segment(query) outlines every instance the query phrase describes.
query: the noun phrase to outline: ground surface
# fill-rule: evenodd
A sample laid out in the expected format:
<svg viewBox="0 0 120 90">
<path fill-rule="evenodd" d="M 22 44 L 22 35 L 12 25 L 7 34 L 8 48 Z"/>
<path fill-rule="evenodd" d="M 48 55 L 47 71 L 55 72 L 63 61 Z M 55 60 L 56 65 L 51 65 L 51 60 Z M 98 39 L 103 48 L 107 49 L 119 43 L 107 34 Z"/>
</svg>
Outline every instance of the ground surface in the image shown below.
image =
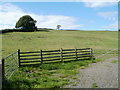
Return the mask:
<svg viewBox="0 0 120 90">
<path fill-rule="evenodd" d="M 96 88 L 94 87 L 99 88 L 118 88 L 118 57 L 112 57 L 114 58 L 110 58 L 101 62 L 99 62 L 91 64 L 90 65 L 88 68 L 82 69 L 79 70 L 80 74 L 77 76 L 78 78 L 79 79 L 77 84 L 73 86 L 72 85 L 68 85 L 64 87 L 79 88 Z"/>
</svg>

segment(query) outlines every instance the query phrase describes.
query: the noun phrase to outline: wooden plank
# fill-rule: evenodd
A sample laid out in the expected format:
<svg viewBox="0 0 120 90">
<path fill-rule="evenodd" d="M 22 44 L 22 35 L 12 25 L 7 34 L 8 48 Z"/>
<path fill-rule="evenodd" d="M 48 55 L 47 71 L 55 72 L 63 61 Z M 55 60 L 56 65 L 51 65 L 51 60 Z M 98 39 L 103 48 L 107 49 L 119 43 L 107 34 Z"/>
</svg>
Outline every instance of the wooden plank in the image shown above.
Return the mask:
<svg viewBox="0 0 120 90">
<path fill-rule="evenodd" d="M 77 53 L 84 53 L 89 52 L 91 51 L 77 51 Z"/>
<path fill-rule="evenodd" d="M 20 63 L 27 63 L 38 62 L 42 62 L 40 61 L 25 61 Z"/>
<path fill-rule="evenodd" d="M 39 54 L 35 54 L 37 55 L 20 55 L 20 57 L 24 57 L 35 56 L 39 56 Z"/>
<path fill-rule="evenodd" d="M 83 54 L 76 54 L 81 56 L 82 55 L 90 55 L 90 53 L 87 53 Z"/>
<path fill-rule="evenodd" d="M 77 47 L 76 49 L 75 47 L 75 51 L 76 61 L 78 58 Z"/>
<path fill-rule="evenodd" d="M 63 55 L 63 57 L 68 57 L 75 56 L 77 55 Z"/>
<path fill-rule="evenodd" d="M 76 52 L 63 52 L 63 54 L 67 54 L 74 53 Z"/>
<path fill-rule="evenodd" d="M 45 61 L 53 61 L 60 60 L 60 58 L 56 58 L 58 59 L 54 59 L 44 60 Z"/>
<path fill-rule="evenodd" d="M 90 60 L 90 58 L 81 58 L 78 60 Z"/>
<path fill-rule="evenodd" d="M 50 58 L 57 58 L 61 56 L 52 56 L 50 57 L 43 57 L 43 59 Z"/>
<path fill-rule="evenodd" d="M 43 55 L 54 55 L 59 54 L 61 53 L 43 53 Z"/>
<path fill-rule="evenodd" d="M 19 60 L 30 60 L 39 59 L 41 58 L 22 58 Z"/>
<path fill-rule="evenodd" d="M 20 61 L 20 49 L 18 49 L 18 66 L 20 67 L 21 66 Z"/>
<path fill-rule="evenodd" d="M 63 58 L 64 59 L 72 59 L 77 57 L 75 55 L 75 57 Z"/>
<path fill-rule="evenodd" d="M 40 51 L 40 59 L 41 61 L 39 62 L 43 63 L 43 60 L 42 49 Z"/>
<path fill-rule="evenodd" d="M 40 65 L 40 63 L 25 63 L 27 64 L 23 63 L 22 64 L 21 66 L 25 66 L 36 65 Z"/>
<path fill-rule="evenodd" d="M 30 52 L 20 52 L 20 54 L 24 54 L 35 53 L 41 53 L 38 51 L 32 51 Z"/>
<path fill-rule="evenodd" d="M 63 57 L 62 52 L 63 54 L 63 49 L 61 47 L 60 52 L 60 59 L 62 63 L 63 61 Z"/>
</svg>

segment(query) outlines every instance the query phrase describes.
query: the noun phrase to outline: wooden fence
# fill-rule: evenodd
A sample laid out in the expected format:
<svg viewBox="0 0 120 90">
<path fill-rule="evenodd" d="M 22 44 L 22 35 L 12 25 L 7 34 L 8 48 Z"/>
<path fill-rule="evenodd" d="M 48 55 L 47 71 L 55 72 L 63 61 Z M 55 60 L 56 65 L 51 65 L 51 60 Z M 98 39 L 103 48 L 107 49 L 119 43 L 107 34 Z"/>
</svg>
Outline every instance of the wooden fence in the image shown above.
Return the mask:
<svg viewBox="0 0 120 90">
<path fill-rule="evenodd" d="M 49 50 L 45 51 L 41 50 L 37 51 L 25 52 L 20 51 L 20 48 L 18 51 L 18 58 L 19 66 L 34 64 L 50 63 L 61 62 L 63 62 L 75 60 L 81 60 L 92 59 L 93 57 L 92 48 L 76 49 L 77 48 L 73 49 L 62 49 L 62 48 L 59 50 Z"/>
</svg>

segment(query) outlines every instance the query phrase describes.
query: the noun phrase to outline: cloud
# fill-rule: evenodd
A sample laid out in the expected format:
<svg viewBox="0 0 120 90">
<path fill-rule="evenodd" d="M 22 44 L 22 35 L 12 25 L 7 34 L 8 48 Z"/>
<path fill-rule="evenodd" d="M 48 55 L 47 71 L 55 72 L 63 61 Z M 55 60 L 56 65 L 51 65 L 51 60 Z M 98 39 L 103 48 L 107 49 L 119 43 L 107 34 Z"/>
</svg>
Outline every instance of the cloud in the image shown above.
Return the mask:
<svg viewBox="0 0 120 90">
<path fill-rule="evenodd" d="M 94 8 L 100 7 L 99 8 L 103 7 L 110 6 L 117 4 L 116 2 L 85 2 L 85 6 L 87 7 Z"/>
<path fill-rule="evenodd" d="M 120 0 L 2 0 L 5 2 L 118 2 Z"/>
<path fill-rule="evenodd" d="M 117 11 L 113 11 L 111 12 L 99 12 L 98 15 L 106 19 L 114 21 L 118 19 L 117 18 L 118 12 Z"/>
<path fill-rule="evenodd" d="M 118 29 L 118 22 L 116 21 L 115 23 L 107 25 L 108 26 L 102 26 L 102 28 L 107 29 Z"/>
<path fill-rule="evenodd" d="M 85 7 L 96 8 L 108 7 L 109 6 L 118 5 L 116 4 L 120 1 L 118 0 L 67 0 L 65 1 L 72 2 L 83 2 L 85 6 Z"/>
<path fill-rule="evenodd" d="M 5 4 L 0 5 L 0 14 L 1 12 L 0 19 L 0 29 L 13 28 L 14 28 L 15 24 L 20 16 L 24 15 L 25 13 L 22 11 L 23 10 L 18 7 L 9 3 L 5 3 Z"/>
<path fill-rule="evenodd" d="M 4 3 L 0 5 L 0 11 L 5 12 L 9 12 L 7 11 L 11 12 L 10 11 L 12 12 L 17 11 L 22 11 L 22 9 L 16 6 L 9 3 Z"/>
<path fill-rule="evenodd" d="M 83 26 L 83 24 L 78 25 L 80 24 L 75 24 L 76 18 L 72 17 L 65 16 L 61 15 L 42 15 L 28 14 L 31 15 L 33 17 L 35 17 L 33 18 L 37 20 L 37 25 L 38 27 L 47 28 L 54 28 L 54 30 L 59 23 L 62 27 L 62 29 L 72 29 L 79 28 Z"/>
<path fill-rule="evenodd" d="M 7 24 L 0 24 L 0 29 L 8 29 L 13 28 L 13 25 Z"/>
<path fill-rule="evenodd" d="M 65 1 L 69 1 L 82 2 L 119 2 L 119 0 L 67 0 Z"/>
<path fill-rule="evenodd" d="M 0 29 L 10 28 L 14 28 L 16 23 L 21 16 L 25 15 L 29 15 L 36 20 L 37 20 L 37 24 L 36 22 L 38 28 L 43 28 L 41 27 L 48 28 L 53 28 L 54 28 L 54 30 L 59 23 L 62 27 L 60 28 L 65 29 L 75 29 L 79 28 L 83 26 L 83 24 L 79 24 L 81 25 L 74 23 L 78 20 L 76 18 L 67 16 L 59 15 L 40 15 L 33 13 L 25 12 L 20 8 L 12 4 L 8 3 L 5 3 L 1 5 L 0 6 L 1 9 L 0 10 L 1 15 L 0 16 Z"/>
</svg>

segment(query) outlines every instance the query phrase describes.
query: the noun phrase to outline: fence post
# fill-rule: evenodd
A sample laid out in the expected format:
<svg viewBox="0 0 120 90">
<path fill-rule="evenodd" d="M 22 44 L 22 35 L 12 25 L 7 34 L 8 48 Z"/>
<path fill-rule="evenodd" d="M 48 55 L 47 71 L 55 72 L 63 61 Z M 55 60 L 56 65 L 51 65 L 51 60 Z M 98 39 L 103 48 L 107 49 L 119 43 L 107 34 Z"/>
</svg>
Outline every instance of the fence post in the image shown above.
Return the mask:
<svg viewBox="0 0 120 90">
<path fill-rule="evenodd" d="M 77 50 L 77 48 L 75 48 L 75 49 L 76 61 L 78 59 Z"/>
<path fill-rule="evenodd" d="M 90 55 L 91 59 L 93 59 L 93 55 L 92 48 L 90 48 Z"/>
<path fill-rule="evenodd" d="M 62 56 L 63 52 L 63 49 L 61 47 L 60 52 L 60 57 L 62 63 L 63 61 L 63 54 Z"/>
<path fill-rule="evenodd" d="M 2 81 L 4 81 L 5 77 L 5 67 L 4 69 L 5 63 L 5 59 L 2 59 Z"/>
<path fill-rule="evenodd" d="M 21 66 L 20 61 L 20 49 L 18 49 L 18 62 L 19 68 Z"/>
<path fill-rule="evenodd" d="M 40 53 L 41 63 L 43 63 L 42 51 L 42 49 L 40 49 Z"/>
</svg>

